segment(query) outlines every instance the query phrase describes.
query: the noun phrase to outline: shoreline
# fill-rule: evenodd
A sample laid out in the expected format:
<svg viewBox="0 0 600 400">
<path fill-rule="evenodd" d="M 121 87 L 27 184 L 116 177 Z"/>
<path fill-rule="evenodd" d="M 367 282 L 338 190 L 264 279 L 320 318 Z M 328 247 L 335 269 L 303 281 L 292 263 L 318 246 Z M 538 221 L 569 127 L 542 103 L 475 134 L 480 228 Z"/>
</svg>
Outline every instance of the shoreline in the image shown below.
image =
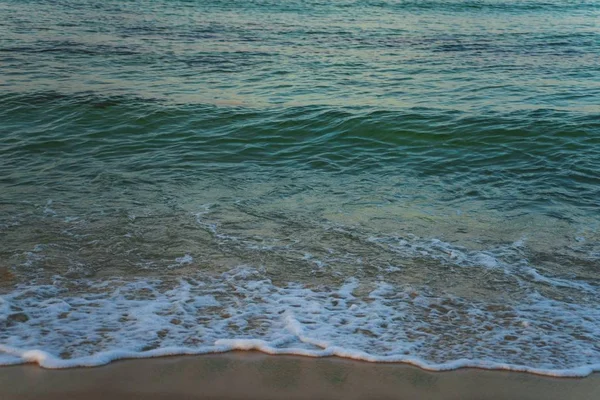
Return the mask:
<svg viewBox="0 0 600 400">
<path fill-rule="evenodd" d="M 230 353 L 120 360 L 101 367 L 53 370 L 40 368 L 35 363 L 0 367 L 0 398 L 19 400 L 40 399 L 46 400 L 71 399 L 87 399 L 92 400 L 110 398 L 114 400 L 137 399 L 163 400 L 178 399 L 359 399 L 370 398 L 385 399 L 398 398 L 405 399 L 562 399 L 566 398 L 589 399 L 600 399 L 600 373 L 595 373 L 583 378 L 551 377 L 522 372 L 462 368 L 457 370 L 433 372 L 405 364 L 375 363 L 332 357 L 316 358 L 288 355 L 270 355 L 254 351 L 235 351 Z"/>
</svg>

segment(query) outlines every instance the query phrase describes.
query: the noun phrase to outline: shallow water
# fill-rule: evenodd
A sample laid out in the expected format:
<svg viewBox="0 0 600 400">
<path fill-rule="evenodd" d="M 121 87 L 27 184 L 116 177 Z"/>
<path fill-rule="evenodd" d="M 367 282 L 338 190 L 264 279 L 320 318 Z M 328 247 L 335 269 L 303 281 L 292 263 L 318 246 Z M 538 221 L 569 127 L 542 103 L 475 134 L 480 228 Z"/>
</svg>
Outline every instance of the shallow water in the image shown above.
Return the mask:
<svg viewBox="0 0 600 400">
<path fill-rule="evenodd" d="M 436 370 L 468 365 L 529 370 L 554 375 L 584 375 L 600 366 L 600 177 L 600 1 L 525 1 L 178 1 L 124 2 L 120 1 L 2 1 L 0 8 L 0 363 L 35 361 L 47 367 L 101 364 L 117 358 L 249 348 L 317 356 L 334 354 L 376 361 L 408 361 Z"/>
</svg>

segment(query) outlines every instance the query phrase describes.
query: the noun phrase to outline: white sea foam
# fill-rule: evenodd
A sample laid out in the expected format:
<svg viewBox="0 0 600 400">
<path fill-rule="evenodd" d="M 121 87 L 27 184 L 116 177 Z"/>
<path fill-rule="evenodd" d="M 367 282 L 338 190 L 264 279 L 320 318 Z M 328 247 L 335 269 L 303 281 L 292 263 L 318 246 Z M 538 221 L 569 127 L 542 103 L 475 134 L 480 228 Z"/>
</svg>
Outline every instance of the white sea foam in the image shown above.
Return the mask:
<svg viewBox="0 0 600 400">
<path fill-rule="evenodd" d="M 431 259 L 443 265 L 449 265 L 467 268 L 478 268 L 501 271 L 517 281 L 531 282 L 562 288 L 568 288 L 591 293 L 597 292 L 597 285 L 586 282 L 548 275 L 528 260 L 526 247 L 527 237 L 523 236 L 511 243 L 496 246 L 483 250 L 473 250 L 435 238 L 424 238 L 411 234 L 403 236 L 362 236 L 362 233 L 352 228 L 337 224 L 326 224 L 319 229 L 337 232 L 350 237 L 376 245 L 385 250 L 395 253 L 401 259 Z M 228 246 L 236 246 L 245 250 L 277 252 L 284 249 L 294 252 L 294 245 L 278 246 L 268 246 L 263 243 L 264 237 L 258 239 L 262 241 L 258 244 L 255 238 L 240 237 L 227 233 L 221 229 L 211 204 L 202 205 L 202 211 L 193 214 L 198 225 L 213 235 L 215 239 Z M 308 252 L 296 250 L 301 255 L 301 260 L 316 266 L 313 272 L 341 262 L 350 262 L 359 266 L 363 263 L 362 257 L 347 258 L 348 254 L 341 254 L 328 247 L 327 252 L 319 257 Z M 599 257 L 592 250 L 588 255 L 595 259 Z M 385 271 L 398 266 L 382 267 Z"/>
<path fill-rule="evenodd" d="M 218 276 L 201 275 L 172 282 L 151 279 L 96 281 L 89 280 L 71 281 L 56 278 L 54 285 L 23 285 L 0 299 L 0 364 L 36 363 L 45 368 L 61 368 L 102 365 L 119 358 L 138 358 L 182 354 L 199 354 L 237 350 L 257 350 L 272 354 L 296 354 L 314 357 L 337 356 L 375 362 L 404 362 L 431 370 L 444 370 L 466 367 L 515 370 L 555 376 L 584 376 L 600 369 L 600 308 L 593 304 L 578 304 L 549 299 L 534 291 L 516 305 L 472 302 L 454 296 L 430 293 L 426 290 L 381 281 L 367 288 L 356 278 L 350 278 L 336 288 L 326 287 L 310 288 L 298 283 L 276 286 L 261 271 L 248 267 L 240 267 Z"/>
<path fill-rule="evenodd" d="M 191 255 L 187 254 L 184 255 L 184 256 L 176 258 L 175 260 L 178 266 L 191 264 L 193 263 L 193 258 Z"/>
<path fill-rule="evenodd" d="M 43 211 L 44 214 L 50 216 L 57 216 L 57 212 L 51 208 L 52 203 L 53 205 L 53 200 L 49 199 L 51 200 L 48 200 Z"/>
<path fill-rule="evenodd" d="M 585 282 L 581 282 L 555 277 L 546 276 L 528 262 L 526 255 L 522 254 L 523 239 L 518 240 L 511 245 L 503 246 L 483 251 L 471 250 L 436 239 L 426 239 L 415 237 L 406 238 L 370 237 L 368 240 L 400 254 L 406 258 L 423 257 L 430 258 L 439 262 L 460 267 L 495 269 L 501 270 L 507 275 L 520 279 L 542 283 L 552 286 L 570 288 L 590 292 L 597 292 L 597 287 Z"/>
</svg>

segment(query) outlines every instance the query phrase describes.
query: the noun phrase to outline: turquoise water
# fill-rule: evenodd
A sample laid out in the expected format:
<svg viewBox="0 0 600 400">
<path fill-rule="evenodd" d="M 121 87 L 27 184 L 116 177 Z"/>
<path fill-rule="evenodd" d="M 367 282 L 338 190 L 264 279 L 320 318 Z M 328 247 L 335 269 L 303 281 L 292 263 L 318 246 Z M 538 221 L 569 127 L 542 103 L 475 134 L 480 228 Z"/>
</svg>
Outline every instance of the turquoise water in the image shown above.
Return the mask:
<svg viewBox="0 0 600 400">
<path fill-rule="evenodd" d="M 97 365 L 116 358 L 248 348 L 248 339 L 263 351 L 347 356 L 375 361 L 405 361 L 440 370 L 471 364 L 491 368 L 518 368 L 559 375 L 584 375 L 600 366 L 600 2 L 596 0 L 385 1 L 21 1 L 1 0 L 0 9 L 0 364 L 35 360 L 43 366 Z"/>
</svg>

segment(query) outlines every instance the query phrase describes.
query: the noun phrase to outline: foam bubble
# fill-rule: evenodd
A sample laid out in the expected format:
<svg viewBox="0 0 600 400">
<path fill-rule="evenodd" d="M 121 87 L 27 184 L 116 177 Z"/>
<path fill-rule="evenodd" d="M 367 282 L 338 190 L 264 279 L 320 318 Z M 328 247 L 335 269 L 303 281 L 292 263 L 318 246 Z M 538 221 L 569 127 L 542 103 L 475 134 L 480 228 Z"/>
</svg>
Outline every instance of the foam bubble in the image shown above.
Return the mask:
<svg viewBox="0 0 600 400">
<path fill-rule="evenodd" d="M 565 287 L 588 292 L 596 292 L 596 287 L 586 282 L 576 281 L 562 278 L 546 276 L 532 265 L 523 253 L 523 247 L 525 239 L 521 239 L 509 245 L 501 246 L 487 250 L 471 250 L 436 239 L 426 239 L 415 237 L 407 238 L 381 237 L 368 237 L 369 241 L 385 247 L 407 258 L 426 257 L 448 265 L 469 268 L 482 268 L 502 271 L 508 276 L 520 280 L 540 283 L 557 287 Z"/>
<path fill-rule="evenodd" d="M 246 265 L 216 276 L 206 274 L 180 280 L 150 279 L 97 281 L 86 279 L 70 282 L 57 277 L 53 285 L 23 285 L 0 298 L 0 364 L 36 363 L 45 368 L 60 368 L 101 365 L 122 358 L 137 358 L 181 354 L 201 354 L 234 350 L 257 350 L 272 354 L 294 354 L 316 357 L 332 355 L 374 362 L 404 362 L 431 370 L 444 370 L 466 367 L 516 370 L 556 376 L 583 376 L 600 369 L 600 309 L 594 301 L 586 305 L 550 299 L 534 291 L 516 304 L 476 302 L 422 288 L 382 281 L 367 289 L 358 278 L 349 278 L 338 286 L 308 287 L 299 283 L 273 284 L 263 272 Z"/>
<path fill-rule="evenodd" d="M 191 264 L 193 261 L 193 257 L 190 255 L 188 254 L 184 255 L 184 256 L 176 258 L 175 260 L 177 264 L 182 265 Z"/>
</svg>

